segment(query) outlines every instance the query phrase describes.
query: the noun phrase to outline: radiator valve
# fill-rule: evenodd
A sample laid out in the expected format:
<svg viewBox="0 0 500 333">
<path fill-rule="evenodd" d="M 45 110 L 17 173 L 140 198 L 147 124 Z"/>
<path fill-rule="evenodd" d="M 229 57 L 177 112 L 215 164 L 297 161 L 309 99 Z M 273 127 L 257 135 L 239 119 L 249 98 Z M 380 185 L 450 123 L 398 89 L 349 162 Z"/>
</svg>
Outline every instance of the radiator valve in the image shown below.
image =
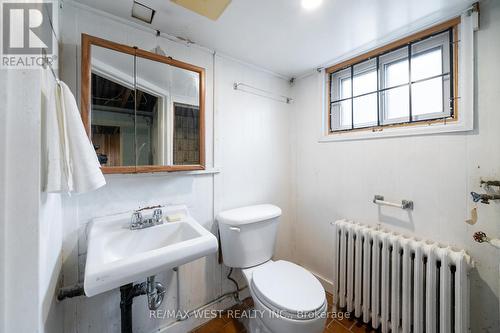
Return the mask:
<svg viewBox="0 0 500 333">
<path fill-rule="evenodd" d="M 490 244 L 495 247 L 500 249 L 500 239 L 492 239 L 487 236 L 484 232 L 480 231 L 476 232 L 475 232 L 473 236 L 474 241 L 479 242 L 477 243 L 482 243 L 486 242 Z"/>
</svg>

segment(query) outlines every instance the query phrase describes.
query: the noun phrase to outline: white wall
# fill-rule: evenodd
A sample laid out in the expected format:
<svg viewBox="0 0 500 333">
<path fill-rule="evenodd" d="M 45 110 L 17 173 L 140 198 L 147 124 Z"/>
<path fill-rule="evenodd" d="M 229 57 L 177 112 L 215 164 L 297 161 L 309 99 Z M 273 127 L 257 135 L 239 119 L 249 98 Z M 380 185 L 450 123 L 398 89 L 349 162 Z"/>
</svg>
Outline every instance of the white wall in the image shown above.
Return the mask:
<svg viewBox="0 0 500 333">
<path fill-rule="evenodd" d="M 40 229 L 39 265 L 40 269 L 39 294 L 41 325 L 41 332 L 54 333 L 62 332 L 63 324 L 63 306 L 55 299 L 60 287 L 62 263 L 62 208 L 61 199 L 62 195 L 58 194 L 50 194 L 42 193 L 41 199 L 39 223 Z"/>
<path fill-rule="evenodd" d="M 0 75 L 0 80 L 2 91 L 1 101 L 2 125 L 2 160 L 0 164 L 2 173 L 2 218 L 1 222 L 2 246 L 0 263 L 2 268 L 1 289 L 2 317 L 0 329 L 1 332 L 10 332 L 16 323 L 6 320 L 8 318 L 21 319 L 20 314 L 16 314 L 16 309 L 22 309 L 22 302 L 21 297 L 34 301 L 28 303 L 25 308 L 28 312 L 27 320 L 20 324 L 20 328 L 27 331 L 31 329 L 36 330 L 38 322 L 37 317 L 37 299 L 36 295 L 38 279 L 38 272 L 36 252 L 37 240 L 36 219 L 30 209 L 36 209 L 37 197 L 29 202 L 16 204 L 15 200 L 20 198 L 20 190 L 16 190 L 16 185 L 13 167 L 18 163 L 22 163 L 21 167 L 26 172 L 27 184 L 21 181 L 16 184 L 24 188 L 27 199 L 35 193 L 30 186 L 29 180 L 36 180 L 36 174 L 29 170 L 25 159 L 31 159 L 30 153 L 37 153 L 32 150 L 28 151 L 28 155 L 16 156 L 12 149 L 13 139 L 16 131 L 31 131 L 35 125 L 30 119 L 34 109 L 26 106 L 22 95 L 15 92 L 14 85 L 26 78 L 30 78 L 29 73 L 22 71 L 13 71 L 1 70 Z M 35 258 L 26 258 L 28 265 L 27 269 L 20 264 L 24 251 L 31 252 L 31 254 L 35 254 Z M 21 275 L 18 280 L 25 288 L 17 292 L 11 287 L 17 275 Z M 11 223 L 18 220 L 18 216 L 22 219 L 27 219 L 26 225 Z M 23 238 L 21 230 L 24 226 L 26 230 Z M 15 108 L 23 110 L 16 115 Z M 23 269 L 27 274 L 23 275 Z M 26 139 L 30 140 L 27 134 Z M 35 296 L 31 297 L 34 292 Z"/>
<path fill-rule="evenodd" d="M 31 143 L 40 141 L 40 71 L 26 70 L 2 70 L 0 76 L 5 93 L 2 99 L 1 111 L 5 126 L 2 130 L 2 139 L 5 143 L 1 164 L 3 178 L 2 191 L 3 203 L 1 227 L 3 232 L 1 259 L 3 282 L 1 287 L 3 318 L 0 329 L 1 332 L 34 332 L 39 330 L 39 265 L 38 248 L 39 244 L 38 223 L 39 195 L 39 175 L 40 145 Z"/>
<path fill-rule="evenodd" d="M 213 57 L 212 53 L 194 46 L 189 47 L 160 38 L 161 46 L 171 57 L 206 68 L 206 116 L 207 166 L 220 168 L 221 172 L 215 175 L 209 174 L 190 175 L 174 174 L 113 175 L 105 176 L 108 183 L 104 188 L 88 194 L 63 198 L 64 214 L 63 220 L 64 238 L 64 284 L 69 285 L 83 281 L 86 250 L 86 227 L 92 218 L 131 210 L 148 205 L 159 204 L 186 204 L 195 218 L 206 228 L 216 233 L 216 226 L 213 217 L 220 210 L 250 204 L 266 202 L 278 204 L 287 213 L 289 206 L 288 168 L 289 164 L 289 113 L 292 106 L 233 90 L 232 85 L 234 81 L 240 81 L 284 94 L 289 93 L 290 88 L 287 82 L 272 75 L 219 56 Z M 70 3 L 64 5 L 62 43 L 62 78 L 71 88 L 79 101 L 79 88 L 80 34 L 84 32 L 99 37 L 149 50 L 156 46 L 156 39 L 153 32 L 147 32 L 111 17 L 95 13 Z M 192 309 L 216 298 L 235 287 L 225 278 L 228 269 L 218 264 L 216 254 L 181 267 L 180 272 L 180 308 L 187 310 Z M 116 332 L 120 326 L 119 290 L 115 290 L 90 298 L 77 298 L 65 300 L 65 332 Z M 151 332 L 170 323 L 172 319 L 158 320 L 149 320 L 144 296 L 134 299 L 134 332 Z M 158 278 L 169 288 L 162 309 L 175 309 L 177 287 L 175 273 L 166 272 Z M 285 231 L 291 216 L 285 213 L 279 240 L 279 253 L 285 255 L 289 234 Z M 215 113 L 213 105 L 214 67 L 215 71 Z"/>
<path fill-rule="evenodd" d="M 233 61 L 217 57 L 217 67 L 216 99 L 217 103 L 216 116 L 217 144 L 216 155 L 217 165 L 222 168 L 222 172 L 216 183 L 216 202 L 218 211 L 250 204 L 271 203 L 280 207 L 283 211 L 277 245 L 276 254 L 279 258 L 291 258 L 290 248 L 292 215 L 289 194 L 291 190 L 290 181 L 290 114 L 292 106 L 232 89 L 233 82 L 241 82 L 270 91 L 280 92 L 285 95 L 289 84 L 255 70 L 250 70 Z"/>
<path fill-rule="evenodd" d="M 6 195 L 5 191 L 1 191 L 0 194 L 0 292 L 4 291 L 6 287 L 5 283 L 6 279 L 6 226 L 5 222 L 7 214 L 6 213 Z M 6 156 L 7 148 L 6 142 L 7 134 L 6 130 L 7 126 L 6 121 L 7 121 L 6 112 L 0 112 L 0 156 Z M 0 72 L 0 110 L 5 110 L 7 106 L 7 90 L 8 80 L 5 72 Z M 4 332 L 6 328 L 5 316 L 6 316 L 5 310 L 7 306 L 6 300 L 3 296 L 0 300 L 0 332 Z M 0 188 L 5 189 L 6 187 L 6 163 L 2 162 L 0 165 Z"/>
<path fill-rule="evenodd" d="M 53 194 L 49 195 L 41 193 L 41 167 L 44 151 L 42 147 L 43 137 L 42 124 L 47 102 L 47 89 L 53 88 L 54 80 L 47 72 L 40 69 L 34 70 L 11 70 L 1 70 L 0 76 L 1 102 L 1 135 L 2 145 L 0 151 L 2 157 L 0 182 L 2 190 L 1 205 L 2 217 L 0 226 L 1 246 L 0 255 L 1 279 L 0 332 L 45 332 L 56 333 L 62 331 L 62 308 L 55 303 L 56 291 L 61 265 L 60 257 L 62 240 L 60 195 Z"/>
<path fill-rule="evenodd" d="M 63 242 L 62 227 L 62 218 L 63 212 L 62 201 L 65 194 L 40 192 L 45 184 L 46 146 L 45 142 L 48 134 L 45 130 L 45 120 L 48 112 L 55 112 L 51 109 L 48 109 L 49 99 L 53 98 L 53 94 L 55 87 L 55 79 L 49 69 L 42 70 L 40 85 L 41 96 L 38 97 L 40 104 L 38 124 L 36 131 L 39 139 L 31 143 L 36 145 L 40 152 L 39 161 L 39 181 L 36 185 L 39 193 L 38 228 L 38 263 L 39 275 L 38 298 L 39 307 L 38 314 L 40 322 L 38 332 L 59 333 L 63 331 L 63 305 L 57 301 L 57 296 L 62 280 L 62 246 Z M 61 32 L 59 21 L 62 9 L 58 6 L 55 15 L 54 26 L 56 30 L 57 48 L 53 51 L 56 58 L 52 68 L 58 76 L 60 36 Z"/>
<path fill-rule="evenodd" d="M 39 243 L 38 253 L 39 261 L 38 263 L 40 280 L 38 293 L 40 308 L 41 331 L 53 333 L 62 332 L 63 310 L 62 306 L 56 301 L 56 297 L 60 284 L 60 276 L 62 264 L 62 199 L 63 195 L 55 193 L 45 193 L 41 192 L 39 199 L 38 223 Z M 37 145 L 40 151 L 39 162 L 42 166 L 39 173 L 41 177 L 38 184 L 38 191 L 41 191 L 41 184 L 45 184 L 44 171 L 44 165 L 46 165 L 46 158 L 45 141 L 48 133 L 44 132 L 46 113 L 55 111 L 47 108 L 49 101 L 47 100 L 51 98 L 55 85 L 55 81 L 50 72 L 47 70 L 43 72 L 41 83 L 41 98 L 39 126 Z"/>
<path fill-rule="evenodd" d="M 318 143 L 321 132 L 322 111 L 321 107 L 322 75 L 316 74 L 299 81 L 293 89 L 295 101 L 292 130 L 295 150 L 293 155 L 294 165 L 293 175 L 296 211 L 296 220 L 293 227 L 295 260 L 327 280 L 332 280 L 332 247 L 330 222 L 342 218 L 348 218 L 371 225 L 379 223 L 385 227 L 405 233 L 442 242 L 466 249 L 476 262 L 477 269 L 472 272 L 471 305 L 472 312 L 471 323 L 473 332 L 499 332 L 499 251 L 487 245 L 480 245 L 472 241 L 473 231 L 482 230 L 492 237 L 500 237 L 500 204 L 478 205 L 479 221 L 474 227 L 465 223 L 473 204 L 470 199 L 470 191 L 482 192 L 479 186 L 480 178 L 500 179 L 500 140 L 498 99 L 500 95 L 500 45 L 498 37 L 500 33 L 500 4 L 497 0 L 481 3 L 481 30 L 477 33 L 476 124 L 474 132 L 467 133 L 419 136 L 340 142 Z M 379 208 L 371 202 L 375 194 L 382 194 L 389 200 L 409 199 L 414 201 L 415 208 L 411 214 L 392 208 Z"/>
</svg>

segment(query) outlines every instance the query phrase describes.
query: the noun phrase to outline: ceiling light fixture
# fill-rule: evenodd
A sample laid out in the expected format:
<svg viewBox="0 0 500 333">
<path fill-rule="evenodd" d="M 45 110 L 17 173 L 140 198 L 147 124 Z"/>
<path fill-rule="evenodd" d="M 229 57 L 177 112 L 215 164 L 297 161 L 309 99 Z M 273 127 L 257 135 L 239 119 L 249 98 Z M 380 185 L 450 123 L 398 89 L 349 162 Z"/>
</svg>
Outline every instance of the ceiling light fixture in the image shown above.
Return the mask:
<svg viewBox="0 0 500 333">
<path fill-rule="evenodd" d="M 301 0 L 301 4 L 304 9 L 309 10 L 313 10 L 317 8 L 321 5 L 322 1 L 323 0 Z"/>
<path fill-rule="evenodd" d="M 155 10 L 143 4 L 136 1 L 133 2 L 132 11 L 132 17 L 133 17 L 149 24 L 151 24 L 154 16 L 155 14 Z"/>
</svg>

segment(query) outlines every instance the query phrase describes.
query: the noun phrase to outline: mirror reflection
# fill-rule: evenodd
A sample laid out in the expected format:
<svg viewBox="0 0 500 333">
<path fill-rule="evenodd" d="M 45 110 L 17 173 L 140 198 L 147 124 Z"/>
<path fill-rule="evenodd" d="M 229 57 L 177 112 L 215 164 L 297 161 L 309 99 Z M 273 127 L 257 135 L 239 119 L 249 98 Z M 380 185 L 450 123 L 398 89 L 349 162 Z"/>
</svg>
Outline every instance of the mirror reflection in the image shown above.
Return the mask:
<svg viewBox="0 0 500 333">
<path fill-rule="evenodd" d="M 201 121 L 202 117 L 200 100 L 201 78 L 200 72 L 175 66 L 168 62 L 176 62 L 170 58 L 166 62 L 162 61 L 164 57 L 133 49 L 133 54 L 118 51 L 114 49 L 91 44 L 90 108 L 90 135 L 100 162 L 103 167 L 130 167 L 175 166 L 202 166 L 201 149 L 202 138 Z"/>
<path fill-rule="evenodd" d="M 148 59 L 137 57 L 136 62 L 136 92 L 137 104 L 136 119 L 140 120 L 139 116 L 146 117 L 144 126 L 137 126 L 137 165 L 194 165 L 200 163 L 199 154 L 199 75 L 193 72 Z"/>
<path fill-rule="evenodd" d="M 91 139 L 102 166 L 135 166 L 135 104 L 134 83 L 133 76 L 129 74 L 134 72 L 134 56 L 99 47 L 93 47 L 92 52 L 93 56 L 92 63 L 91 86 Z M 114 66 L 109 66 L 112 59 Z"/>
</svg>

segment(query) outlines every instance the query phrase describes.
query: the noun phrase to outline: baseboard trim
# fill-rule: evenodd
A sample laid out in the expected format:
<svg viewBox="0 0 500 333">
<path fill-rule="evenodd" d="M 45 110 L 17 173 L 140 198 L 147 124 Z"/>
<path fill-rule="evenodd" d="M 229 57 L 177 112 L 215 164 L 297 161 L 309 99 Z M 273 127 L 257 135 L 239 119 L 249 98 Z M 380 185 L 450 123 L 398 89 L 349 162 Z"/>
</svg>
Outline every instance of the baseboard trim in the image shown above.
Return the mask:
<svg viewBox="0 0 500 333">
<path fill-rule="evenodd" d="M 192 316 L 187 319 L 182 321 L 175 321 L 162 328 L 154 332 L 163 333 L 182 333 L 189 332 L 215 318 L 203 318 L 199 316 Z M 210 311 L 214 311 L 225 310 L 237 304 L 236 303 L 233 297 L 229 296 L 225 298 L 200 310 L 202 312 L 210 313 Z M 238 293 L 241 300 L 251 296 L 247 287 Z"/>
<path fill-rule="evenodd" d="M 182 333 L 189 332 L 211 320 L 212 318 L 203 318 L 192 316 L 185 320 L 181 321 L 175 321 L 162 328 L 154 332 L 163 333 Z M 213 311 L 224 310 L 231 307 L 235 305 L 235 301 L 232 297 L 228 297 L 215 304 L 206 307 L 204 310 L 209 311 Z"/>
<path fill-rule="evenodd" d="M 332 294 L 333 290 L 333 282 L 330 280 L 324 277 L 319 274 L 312 271 L 311 272 L 320 282 L 323 286 L 325 290 L 331 294 Z"/>
</svg>

